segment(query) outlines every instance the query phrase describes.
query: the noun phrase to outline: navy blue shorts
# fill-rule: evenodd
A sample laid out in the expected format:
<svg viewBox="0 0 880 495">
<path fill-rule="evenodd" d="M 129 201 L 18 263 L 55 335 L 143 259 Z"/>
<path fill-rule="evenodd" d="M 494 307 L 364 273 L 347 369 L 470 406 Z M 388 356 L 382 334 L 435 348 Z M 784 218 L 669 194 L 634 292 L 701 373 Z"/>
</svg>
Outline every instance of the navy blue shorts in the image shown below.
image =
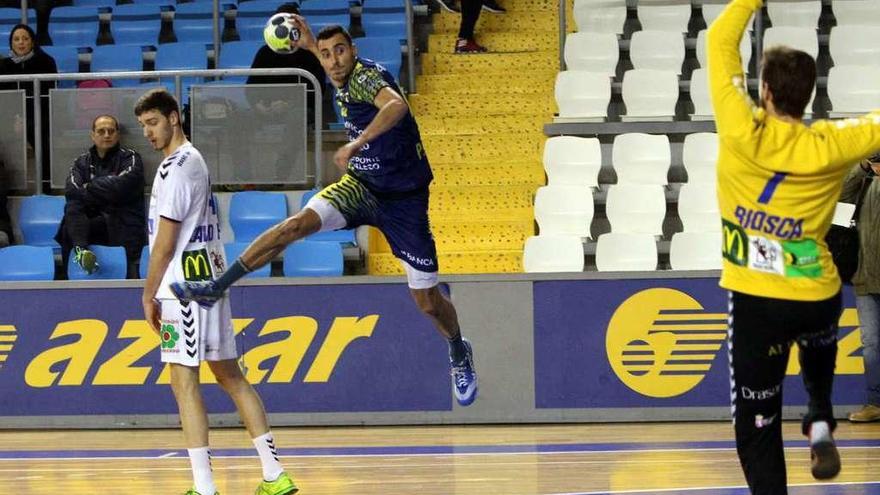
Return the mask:
<svg viewBox="0 0 880 495">
<path fill-rule="evenodd" d="M 374 193 L 352 176 L 346 174 L 337 182 L 323 189 L 316 195 L 331 204 L 344 218 L 346 223 L 345 228 L 352 228 L 364 225 L 374 226 L 384 234 L 391 247 L 393 254 L 416 270 L 429 273 L 437 272 L 438 264 L 435 244 L 428 219 L 429 193 L 428 187 L 413 192 L 386 194 Z"/>
</svg>

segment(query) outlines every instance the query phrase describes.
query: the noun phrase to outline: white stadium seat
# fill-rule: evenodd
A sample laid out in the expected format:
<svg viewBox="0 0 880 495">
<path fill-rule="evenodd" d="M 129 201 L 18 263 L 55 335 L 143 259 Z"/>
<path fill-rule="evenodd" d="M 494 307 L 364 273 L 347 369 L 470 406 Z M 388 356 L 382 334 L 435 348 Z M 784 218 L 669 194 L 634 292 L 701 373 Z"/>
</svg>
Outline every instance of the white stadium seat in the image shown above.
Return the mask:
<svg viewBox="0 0 880 495">
<path fill-rule="evenodd" d="M 678 199 L 678 212 L 685 232 L 721 232 L 720 214 L 715 184 L 701 183 L 688 183 L 681 186 Z"/>
<path fill-rule="evenodd" d="M 815 29 L 817 27 L 822 8 L 820 0 L 770 0 L 766 3 L 768 15 L 773 26 L 777 27 L 784 26 L 791 26 L 811 28 Z"/>
<path fill-rule="evenodd" d="M 653 271 L 657 269 L 657 247 L 654 237 L 648 234 L 614 233 L 608 233 L 600 235 L 596 247 L 596 266 L 599 271 Z"/>
<path fill-rule="evenodd" d="M 752 41 L 750 35 L 745 35 L 741 38 L 740 49 L 740 54 L 744 71 L 744 72 L 749 73 L 749 64 L 752 57 Z M 696 43 L 696 55 L 701 68 L 706 68 L 707 59 L 706 34 L 707 30 L 702 30 L 698 32 Z"/>
<path fill-rule="evenodd" d="M 544 146 L 543 162 L 549 185 L 570 185 L 592 187 L 598 187 L 598 176 L 602 163 L 601 146 L 598 138 L 587 138 L 571 136 L 556 136 L 547 139 Z"/>
<path fill-rule="evenodd" d="M 688 25 L 691 15 L 691 7 L 690 0 L 663 0 L 659 1 L 647 0 L 642 0 L 638 5 L 637 13 L 643 30 L 657 30 L 670 31 L 684 33 L 688 31 Z"/>
<path fill-rule="evenodd" d="M 523 256 L 523 265 L 524 271 L 529 273 L 544 272 L 579 272 L 584 270 L 584 255 L 582 241 L 578 236 L 534 236 L 526 239 Z"/>
<path fill-rule="evenodd" d="M 670 265 L 673 270 L 717 270 L 722 268 L 722 240 L 720 232 L 681 232 L 673 235 L 670 246 Z"/>
<path fill-rule="evenodd" d="M 627 14 L 626 0 L 575 0 L 573 12 L 577 29 L 581 32 L 622 34 Z"/>
<path fill-rule="evenodd" d="M 618 178 L 617 184 L 637 184 L 666 185 L 668 172 L 671 162 L 671 150 L 668 135 L 653 135 L 642 133 L 625 133 L 615 136 L 612 151 L 612 163 Z"/>
<path fill-rule="evenodd" d="M 814 59 L 817 58 L 819 50 L 819 44 L 815 28 L 783 26 L 781 27 L 773 27 L 766 29 L 764 33 L 763 45 L 764 51 L 776 45 L 784 45 L 810 54 Z"/>
<path fill-rule="evenodd" d="M 829 50 L 835 66 L 850 65 L 880 65 L 880 25 L 876 26 L 863 26 L 856 29 L 845 27 L 836 27 L 831 29 L 829 40 Z"/>
<path fill-rule="evenodd" d="M 606 215 L 611 226 L 611 231 L 617 233 L 643 233 L 657 236 L 662 235 L 662 226 L 666 211 L 666 200 L 663 186 L 651 185 L 640 185 L 618 184 L 609 187 L 606 202 Z"/>
<path fill-rule="evenodd" d="M 708 85 L 708 75 L 705 69 L 696 69 L 691 73 L 690 86 L 690 94 L 694 107 L 694 111 L 690 118 L 693 120 L 711 120 L 714 116 L 714 111 L 711 102 Z"/>
<path fill-rule="evenodd" d="M 687 173 L 689 184 L 694 183 L 701 184 L 705 183 L 715 187 L 717 176 L 716 171 L 719 145 L 717 133 L 694 133 L 686 135 L 683 144 L 683 164 Z"/>
<path fill-rule="evenodd" d="M 685 45 L 682 33 L 670 31 L 641 30 L 633 33 L 630 43 L 630 58 L 635 69 L 671 70 L 680 75 L 685 56 Z"/>
<path fill-rule="evenodd" d="M 590 227 L 593 219 L 594 209 L 592 191 L 589 187 L 552 185 L 538 188 L 535 199 L 534 215 L 539 227 L 539 235 L 559 235 L 574 236 L 585 238 L 591 238 Z"/>
<path fill-rule="evenodd" d="M 834 0 L 832 4 L 832 9 L 837 22 L 837 26 L 880 26 L 880 8 L 878 8 L 877 0 Z"/>
<path fill-rule="evenodd" d="M 616 74 L 616 69 L 619 59 L 619 48 L 617 35 L 613 33 L 576 32 L 567 34 L 564 50 L 564 58 L 567 69 L 572 70 L 580 70 L 597 73 L 602 73 L 612 77 Z"/>
<path fill-rule="evenodd" d="M 607 115 L 607 110 L 611 97 L 611 81 L 607 74 L 568 70 L 558 73 L 555 86 L 555 95 L 559 110 L 559 117 L 568 119 L 595 120 L 603 120 Z"/>
<path fill-rule="evenodd" d="M 625 72 L 622 85 L 622 96 L 626 109 L 626 115 L 622 116 L 623 121 L 649 121 L 672 120 L 675 114 L 675 109 L 679 94 L 679 80 L 676 72 L 645 69 L 635 69 Z"/>
<path fill-rule="evenodd" d="M 880 109 L 880 70 L 880 66 L 872 65 L 864 65 L 860 66 L 834 66 L 829 70 L 827 86 L 828 95 L 832 105 L 831 117 L 839 117 L 851 114 L 861 114 Z"/>
</svg>

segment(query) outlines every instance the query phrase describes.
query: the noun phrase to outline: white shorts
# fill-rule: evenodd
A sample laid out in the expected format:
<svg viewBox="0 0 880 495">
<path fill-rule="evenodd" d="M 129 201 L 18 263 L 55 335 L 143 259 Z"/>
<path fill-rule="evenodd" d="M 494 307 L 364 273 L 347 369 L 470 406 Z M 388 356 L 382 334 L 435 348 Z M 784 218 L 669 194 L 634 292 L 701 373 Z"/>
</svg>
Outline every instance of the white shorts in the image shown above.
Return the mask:
<svg viewBox="0 0 880 495">
<path fill-rule="evenodd" d="M 236 345 L 228 296 L 224 297 L 209 309 L 205 309 L 193 302 L 188 305 L 183 305 L 177 300 L 161 300 L 160 338 L 161 362 L 174 363 L 197 368 L 201 361 L 218 361 L 239 358 Z"/>
<path fill-rule="evenodd" d="M 319 232 L 332 231 L 347 228 L 347 221 L 340 211 L 335 208 L 329 201 L 316 194 L 309 199 L 304 207 L 312 210 L 318 215 L 321 220 L 321 227 Z M 415 268 L 408 263 L 401 259 L 400 262 L 407 276 L 409 289 L 429 289 L 437 285 L 439 280 L 437 271 L 431 272 L 422 271 Z"/>
</svg>

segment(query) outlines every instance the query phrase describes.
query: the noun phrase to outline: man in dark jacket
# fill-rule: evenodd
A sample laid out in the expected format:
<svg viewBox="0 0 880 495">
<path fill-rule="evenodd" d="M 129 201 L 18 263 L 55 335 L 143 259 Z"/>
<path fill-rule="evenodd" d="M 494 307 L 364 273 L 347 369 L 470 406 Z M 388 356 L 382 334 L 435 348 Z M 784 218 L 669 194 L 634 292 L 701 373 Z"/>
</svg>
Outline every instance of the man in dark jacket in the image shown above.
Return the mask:
<svg viewBox="0 0 880 495">
<path fill-rule="evenodd" d="M 145 182 L 141 157 L 135 151 L 120 147 L 118 122 L 114 116 L 100 115 L 93 122 L 91 136 L 94 146 L 75 160 L 66 183 L 66 200 L 65 213 L 56 238 L 62 248 L 63 265 L 66 270 L 68 257 L 73 250 L 74 260 L 88 274 L 97 270 L 99 261 L 93 253 L 87 249 L 89 244 L 120 246 L 125 247 L 128 264 L 128 278 L 138 278 L 138 264 L 141 251 L 146 242 L 146 229 L 144 195 Z"/>
</svg>

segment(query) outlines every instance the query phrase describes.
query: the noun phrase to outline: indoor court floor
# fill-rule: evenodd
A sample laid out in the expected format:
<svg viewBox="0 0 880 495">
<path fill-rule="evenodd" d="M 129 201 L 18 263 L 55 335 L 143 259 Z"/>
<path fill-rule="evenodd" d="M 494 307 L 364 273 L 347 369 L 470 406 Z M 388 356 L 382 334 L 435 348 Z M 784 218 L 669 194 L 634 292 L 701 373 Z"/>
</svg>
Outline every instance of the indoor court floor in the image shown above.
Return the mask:
<svg viewBox="0 0 880 495">
<path fill-rule="evenodd" d="M 736 456 L 730 422 L 706 423 L 385 427 L 317 427 L 279 428 L 274 430 L 282 461 L 298 483 L 301 495 L 588 495 L 599 494 L 748 495 Z M 182 494 L 191 484 L 189 464 L 179 430 L 0 431 L 0 494 L 45 494 L 88 495 L 110 493 L 163 495 Z M 785 423 L 786 451 L 791 495 L 880 494 L 880 425 L 853 425 L 842 421 L 836 434 L 843 461 L 843 473 L 831 482 L 817 483 L 809 474 L 809 450 L 796 422 Z M 252 494 L 260 477 L 259 462 L 244 429 L 215 429 L 211 437 L 215 478 L 221 495 Z"/>
</svg>

